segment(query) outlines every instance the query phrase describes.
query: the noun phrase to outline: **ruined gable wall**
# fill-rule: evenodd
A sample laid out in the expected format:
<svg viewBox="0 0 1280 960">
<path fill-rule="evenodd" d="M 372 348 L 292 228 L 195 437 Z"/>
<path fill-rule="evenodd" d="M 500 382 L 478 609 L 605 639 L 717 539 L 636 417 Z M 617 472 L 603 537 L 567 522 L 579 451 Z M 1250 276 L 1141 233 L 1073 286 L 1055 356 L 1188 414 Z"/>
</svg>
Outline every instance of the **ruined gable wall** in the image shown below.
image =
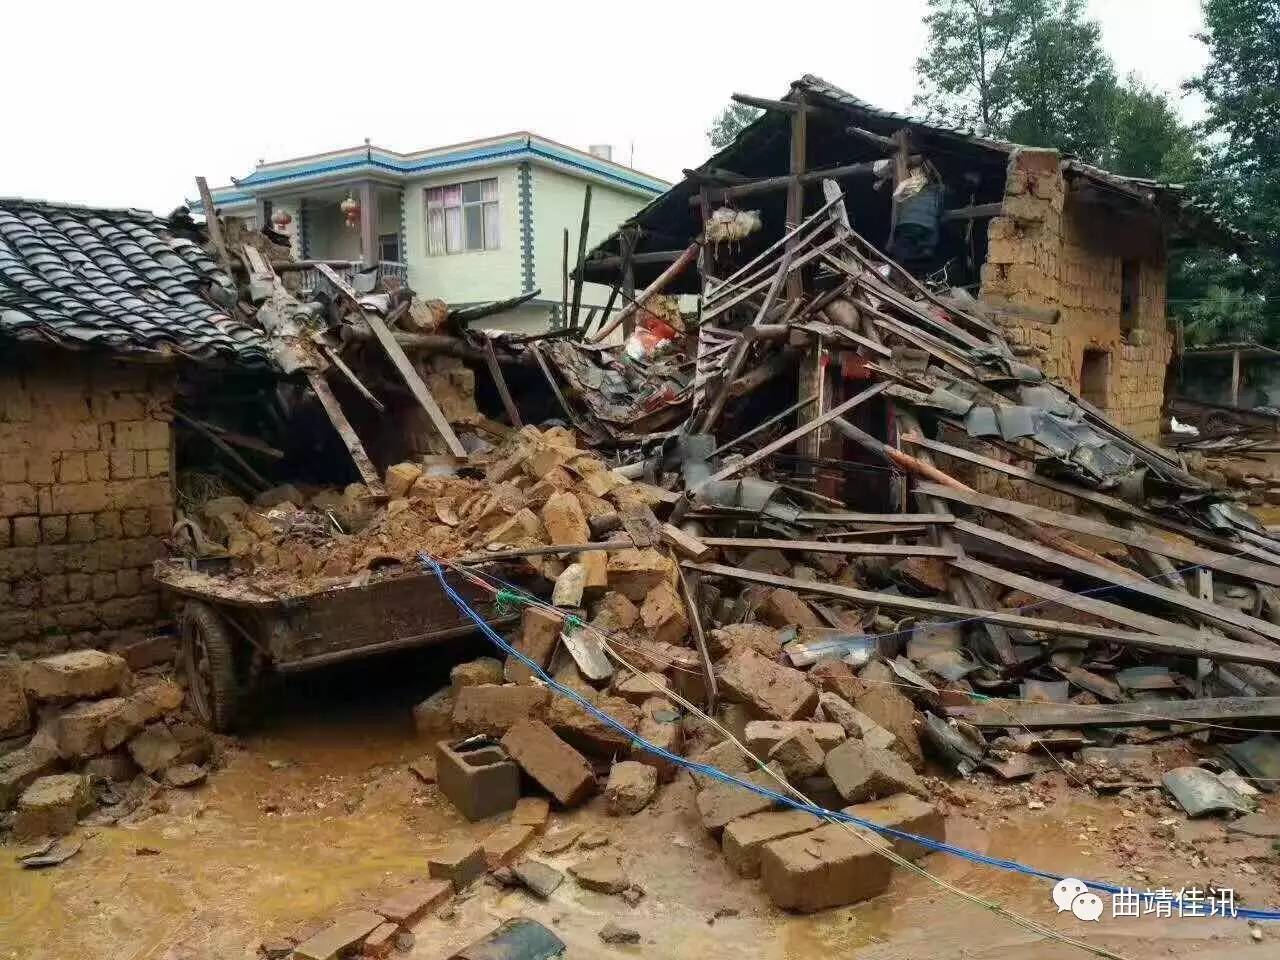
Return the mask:
<svg viewBox="0 0 1280 960">
<path fill-rule="evenodd" d="M 174 398 L 172 369 L 125 364 L 105 358 L 48 350 L 13 350 L 0 363 L 0 652 L 14 650 L 25 656 L 85 645 L 106 646 L 132 639 L 159 618 L 159 597 L 152 576 L 152 562 L 165 553 L 162 541 L 172 524 L 169 406 Z"/>
</svg>

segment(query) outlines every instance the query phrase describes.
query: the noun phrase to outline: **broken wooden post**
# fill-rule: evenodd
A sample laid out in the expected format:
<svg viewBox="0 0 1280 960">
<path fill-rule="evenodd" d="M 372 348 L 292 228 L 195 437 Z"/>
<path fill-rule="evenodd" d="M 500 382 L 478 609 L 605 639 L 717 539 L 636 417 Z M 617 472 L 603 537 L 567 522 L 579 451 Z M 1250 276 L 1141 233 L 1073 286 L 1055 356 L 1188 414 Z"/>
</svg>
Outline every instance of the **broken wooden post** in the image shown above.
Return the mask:
<svg viewBox="0 0 1280 960">
<path fill-rule="evenodd" d="M 206 227 L 220 265 L 230 281 L 234 282 L 230 258 L 213 202 L 206 178 L 198 175 L 195 179 L 206 221 Z"/>
<path fill-rule="evenodd" d="M 620 311 L 616 317 L 609 321 L 593 336 L 585 342 L 598 343 L 610 334 L 615 329 L 633 316 L 649 298 L 659 293 L 688 266 L 695 260 L 701 247 L 701 238 L 689 245 L 675 262 L 670 265 L 655 281 Z"/>
<path fill-rule="evenodd" d="M 587 250 L 587 241 L 592 192 L 592 188 L 589 183 L 584 190 L 583 208 L 580 224 L 580 231 L 574 279 L 570 321 L 569 325 L 574 328 L 578 328 L 582 290 L 584 279 L 583 275 L 585 259 Z"/>
</svg>

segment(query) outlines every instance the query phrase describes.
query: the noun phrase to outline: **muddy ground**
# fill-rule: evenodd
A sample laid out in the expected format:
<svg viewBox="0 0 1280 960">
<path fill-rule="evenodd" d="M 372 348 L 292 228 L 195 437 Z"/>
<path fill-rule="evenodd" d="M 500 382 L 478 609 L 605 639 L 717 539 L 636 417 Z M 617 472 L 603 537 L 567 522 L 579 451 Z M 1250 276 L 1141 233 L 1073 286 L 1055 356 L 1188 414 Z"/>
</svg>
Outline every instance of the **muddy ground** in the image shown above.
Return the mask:
<svg viewBox="0 0 1280 960">
<path fill-rule="evenodd" d="M 406 881 L 425 876 L 425 856 L 463 833 L 481 837 L 494 825 L 465 823 L 434 786 L 423 785 L 405 766 L 430 746 L 414 734 L 408 709 L 446 680 L 450 655 L 421 652 L 291 678 L 280 685 L 252 734 L 227 743 L 224 767 L 194 792 L 169 792 L 170 809 L 131 827 L 100 828 L 74 860 L 44 872 L 20 871 L 9 848 L 0 848 L 0 957 L 27 960 L 196 960 L 253 958 L 262 941 L 300 932 L 344 908 L 371 905 Z M 552 813 L 552 828 L 569 823 L 604 827 L 646 897 L 633 909 L 619 898 L 583 891 L 569 878 L 546 903 L 480 882 L 448 920 L 432 917 L 418 926 L 412 959 L 440 960 L 512 915 L 524 914 L 548 924 L 569 944 L 569 957 L 776 958 L 1063 958 L 1087 955 L 1062 944 L 1047 943 L 981 909 L 963 904 L 922 878 L 897 875 L 888 894 L 865 904 L 806 917 L 783 915 L 758 889 L 729 871 L 696 820 L 688 779 L 682 776 L 637 817 L 608 818 L 599 799 L 575 813 Z M 977 779 L 945 789 L 950 842 L 1068 874 L 1160 887 L 1215 884 L 1233 888 L 1240 905 L 1274 906 L 1280 903 L 1280 861 L 1268 841 L 1236 839 L 1216 821 L 1190 824 L 1158 794 L 1096 800 L 1056 771 L 1019 788 Z M 1054 911 L 1048 882 L 984 868 L 935 853 L 922 862 L 936 875 L 1060 930 L 1133 958 L 1275 956 L 1280 947 L 1280 929 L 1269 928 L 1255 944 L 1244 920 L 1111 918 L 1088 924 Z M 640 930 L 640 945 L 602 945 L 596 931 L 609 920 Z M 561 869 L 585 855 L 572 851 L 544 859 Z M 1264 797 L 1263 810 L 1280 808 L 1280 796 Z"/>
</svg>

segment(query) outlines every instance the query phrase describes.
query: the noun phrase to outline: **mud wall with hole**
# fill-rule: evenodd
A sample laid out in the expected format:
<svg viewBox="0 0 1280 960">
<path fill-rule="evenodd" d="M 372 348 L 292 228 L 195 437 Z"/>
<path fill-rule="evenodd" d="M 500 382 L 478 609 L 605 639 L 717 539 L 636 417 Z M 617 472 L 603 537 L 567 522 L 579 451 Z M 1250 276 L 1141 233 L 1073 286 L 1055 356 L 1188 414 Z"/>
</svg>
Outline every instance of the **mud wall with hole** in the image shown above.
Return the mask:
<svg viewBox="0 0 1280 960">
<path fill-rule="evenodd" d="M 174 391 L 173 370 L 51 350 L 10 349 L 0 364 L 0 649 L 29 656 L 82 646 L 115 647 L 143 637 L 160 616 L 159 595 L 152 576 L 152 562 L 165 554 L 162 540 L 172 525 L 171 438 L 170 408 Z"/>
</svg>

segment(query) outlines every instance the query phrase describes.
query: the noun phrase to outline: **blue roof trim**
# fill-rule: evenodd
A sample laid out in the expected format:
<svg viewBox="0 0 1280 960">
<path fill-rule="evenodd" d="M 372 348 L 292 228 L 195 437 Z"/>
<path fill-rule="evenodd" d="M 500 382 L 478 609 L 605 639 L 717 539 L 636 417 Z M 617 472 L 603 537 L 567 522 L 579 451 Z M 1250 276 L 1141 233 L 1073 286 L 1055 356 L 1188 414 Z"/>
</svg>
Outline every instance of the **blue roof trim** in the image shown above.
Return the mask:
<svg viewBox="0 0 1280 960">
<path fill-rule="evenodd" d="M 379 172 L 406 175 L 452 169 L 482 162 L 511 159 L 517 161 L 531 159 L 553 161 L 656 196 L 667 189 L 656 181 L 639 175 L 631 176 L 619 170 L 523 138 L 483 148 L 406 161 L 378 154 L 368 154 L 306 165 L 279 172 L 255 171 L 237 182 L 236 190 L 214 191 L 214 200 L 220 204 L 250 202 L 261 188 L 344 172 L 374 173 Z M 244 188 L 255 188 L 252 192 Z"/>
</svg>

